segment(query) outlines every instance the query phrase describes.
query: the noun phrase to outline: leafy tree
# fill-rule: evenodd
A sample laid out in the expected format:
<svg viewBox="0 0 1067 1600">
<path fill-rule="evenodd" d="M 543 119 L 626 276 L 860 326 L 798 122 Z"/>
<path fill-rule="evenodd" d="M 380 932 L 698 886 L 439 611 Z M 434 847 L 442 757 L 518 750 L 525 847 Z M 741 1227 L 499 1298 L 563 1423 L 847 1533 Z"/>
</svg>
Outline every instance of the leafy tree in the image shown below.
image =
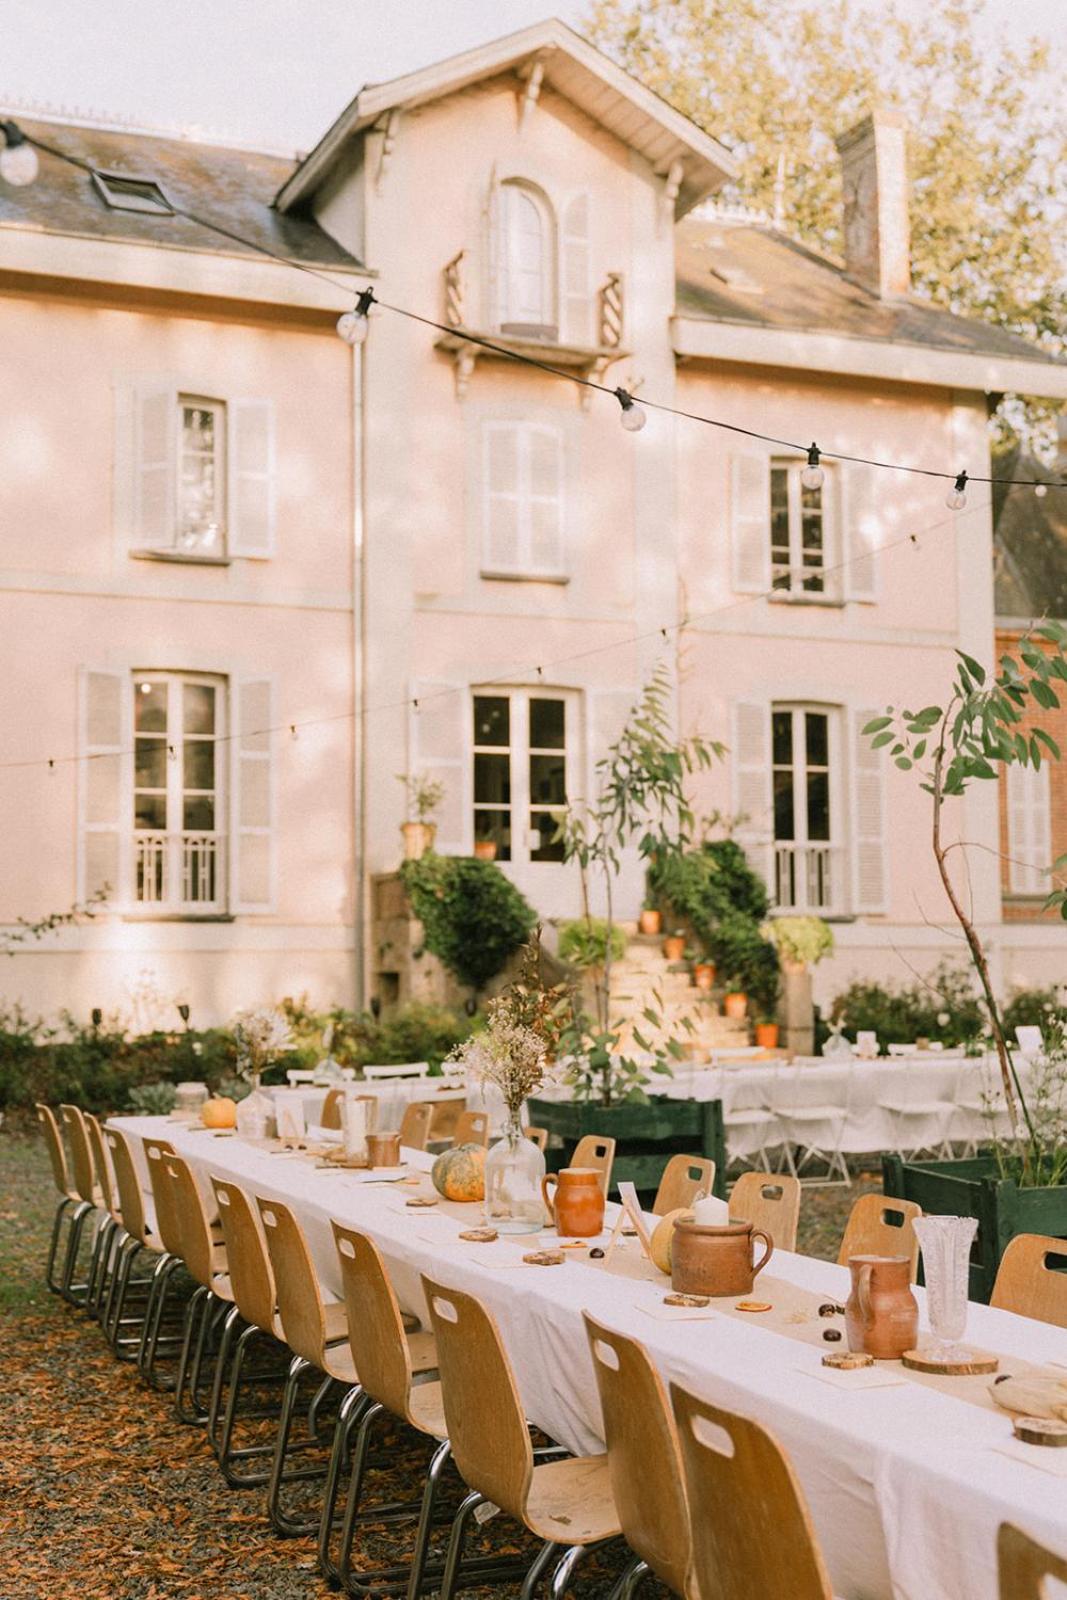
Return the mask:
<svg viewBox="0 0 1067 1600">
<path fill-rule="evenodd" d="M 841 252 L 841 174 L 833 139 L 878 104 L 903 110 L 910 123 L 912 264 L 914 287 L 939 305 L 1013 329 L 1053 351 L 1065 348 L 1067 256 L 1062 243 L 1062 174 L 1067 138 L 1061 80 L 1051 72 L 1048 47 L 1036 40 L 987 39 L 979 29 L 985 0 L 938 0 L 919 18 L 902 15 L 896 5 L 837 0 L 592 0 L 586 29 L 600 47 L 713 135 L 732 147 L 741 167 L 734 188 L 725 194 L 773 214 L 777 223 L 818 249 Z M 1050 444 L 1049 407 L 1012 403 L 1001 418 Z"/>
<path fill-rule="evenodd" d="M 459 981 L 476 991 L 484 987 L 526 941 L 537 922 L 536 914 L 517 888 L 493 863 L 473 858 L 438 855 L 430 851 L 417 860 L 406 861 L 401 868 L 401 876 L 415 912 L 424 929 L 426 945 Z"/>
</svg>

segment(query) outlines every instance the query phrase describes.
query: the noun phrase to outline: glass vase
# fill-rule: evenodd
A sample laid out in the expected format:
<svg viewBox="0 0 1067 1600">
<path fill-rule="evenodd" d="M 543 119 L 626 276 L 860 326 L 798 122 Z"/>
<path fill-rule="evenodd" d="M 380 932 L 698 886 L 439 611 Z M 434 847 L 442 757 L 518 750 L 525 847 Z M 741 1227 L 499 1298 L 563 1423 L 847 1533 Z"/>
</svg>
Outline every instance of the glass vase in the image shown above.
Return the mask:
<svg viewBox="0 0 1067 1600">
<path fill-rule="evenodd" d="M 960 1343 L 966 1330 L 968 1299 L 968 1273 L 971 1248 L 978 1228 L 978 1220 L 972 1217 L 928 1215 L 914 1219 L 913 1225 L 921 1247 L 926 1289 L 927 1315 L 934 1343 L 930 1346 L 923 1344 L 923 1354 L 939 1361 L 953 1361 L 965 1358 L 968 1352 Z"/>
<path fill-rule="evenodd" d="M 502 1234 L 537 1233 L 545 1224 L 545 1211 L 541 1187 L 546 1169 L 545 1157 L 534 1142 L 525 1135 L 517 1118 L 509 1118 L 504 1134 L 490 1148 L 486 1157 L 484 1173 L 485 1189 L 484 1211 L 486 1224 Z"/>
<path fill-rule="evenodd" d="M 262 1140 L 276 1136 L 277 1126 L 273 1098 L 260 1088 L 260 1073 L 251 1073 L 250 1078 L 252 1085 L 251 1092 L 238 1103 L 236 1115 L 237 1132 L 244 1139 Z"/>
</svg>

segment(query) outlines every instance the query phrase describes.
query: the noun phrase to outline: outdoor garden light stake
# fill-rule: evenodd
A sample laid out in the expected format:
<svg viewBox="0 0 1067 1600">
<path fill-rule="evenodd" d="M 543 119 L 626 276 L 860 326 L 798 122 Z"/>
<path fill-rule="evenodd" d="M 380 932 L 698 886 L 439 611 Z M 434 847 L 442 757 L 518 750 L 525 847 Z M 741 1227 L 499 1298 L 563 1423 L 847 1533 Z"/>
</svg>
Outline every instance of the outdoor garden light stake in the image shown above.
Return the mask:
<svg viewBox="0 0 1067 1600">
<path fill-rule="evenodd" d="M 647 414 L 643 408 L 635 402 L 632 396 L 619 386 L 614 392 L 621 406 L 621 425 L 626 431 L 637 432 L 645 427 L 647 420 Z"/>
<path fill-rule="evenodd" d="M 955 511 L 964 509 L 966 505 L 966 488 L 968 477 L 966 471 L 961 471 L 957 476 L 953 486 L 946 498 L 946 504 L 949 509 Z"/>
<path fill-rule="evenodd" d="M 0 177 L 9 184 L 16 187 L 26 186 L 32 183 L 38 175 L 39 165 L 37 153 L 17 124 L 10 120 L 0 121 L 0 133 L 4 142 L 0 146 Z"/>
<path fill-rule="evenodd" d="M 372 289 L 366 288 L 360 292 L 354 309 L 342 314 L 336 323 L 337 332 L 346 343 L 353 346 L 360 345 L 365 342 L 369 328 L 368 312 L 375 299 Z"/>
<path fill-rule="evenodd" d="M 814 441 L 809 448 L 807 458 L 807 464 L 801 472 L 801 482 L 804 488 L 815 491 L 822 488 L 826 476 L 820 464 L 820 452 Z"/>
</svg>

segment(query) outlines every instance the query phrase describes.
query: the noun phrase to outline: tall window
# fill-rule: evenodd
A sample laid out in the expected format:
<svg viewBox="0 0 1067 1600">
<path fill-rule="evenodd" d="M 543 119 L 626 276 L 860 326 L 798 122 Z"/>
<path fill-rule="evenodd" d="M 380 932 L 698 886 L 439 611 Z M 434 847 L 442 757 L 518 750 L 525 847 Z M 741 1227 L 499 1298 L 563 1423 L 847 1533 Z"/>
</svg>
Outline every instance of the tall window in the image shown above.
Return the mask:
<svg viewBox="0 0 1067 1600">
<path fill-rule="evenodd" d="M 226 406 L 221 402 L 180 396 L 179 403 L 177 498 L 177 546 L 182 552 L 221 556 L 225 553 L 225 466 Z"/>
<path fill-rule="evenodd" d="M 838 728 L 833 712 L 805 707 L 776 706 L 772 708 L 772 765 L 775 863 L 774 896 L 779 908 L 806 911 L 843 910 L 843 852 L 839 847 L 839 805 L 835 793 L 839 777 Z"/>
<path fill-rule="evenodd" d="M 1012 894 L 1034 896 L 1046 894 L 1051 886 L 1047 872 L 1052 860 L 1049 765 L 1044 761 L 1039 769 L 1012 764 L 1007 771 L 1009 883 Z"/>
<path fill-rule="evenodd" d="M 830 569 L 835 565 L 830 546 L 829 507 L 832 480 L 828 472 L 822 488 L 809 489 L 800 481 L 805 462 L 774 460 L 771 465 L 770 484 L 771 585 L 773 590 L 794 595 L 836 595 L 838 575 Z"/>
<path fill-rule="evenodd" d="M 528 184 L 507 180 L 499 189 L 498 314 L 501 331 L 555 339 L 558 335 L 556 245 L 555 221 L 546 199 Z"/>
<path fill-rule="evenodd" d="M 473 775 L 474 837 L 476 845 L 500 861 L 520 864 L 558 863 L 564 860 L 562 843 L 553 838 L 567 799 L 568 740 L 574 741 L 568 697 L 520 691 L 507 694 L 474 695 L 473 703 Z"/>
<path fill-rule="evenodd" d="M 564 573 L 564 455 L 562 435 L 553 427 L 528 422 L 486 422 L 483 437 L 483 537 L 482 570 L 488 574 L 516 577 L 562 577 Z"/>
<path fill-rule="evenodd" d="M 223 814 L 221 739 L 223 734 L 224 690 L 221 680 L 145 672 L 134 677 L 133 885 L 135 901 L 158 910 L 212 912 L 224 909 Z"/>
</svg>

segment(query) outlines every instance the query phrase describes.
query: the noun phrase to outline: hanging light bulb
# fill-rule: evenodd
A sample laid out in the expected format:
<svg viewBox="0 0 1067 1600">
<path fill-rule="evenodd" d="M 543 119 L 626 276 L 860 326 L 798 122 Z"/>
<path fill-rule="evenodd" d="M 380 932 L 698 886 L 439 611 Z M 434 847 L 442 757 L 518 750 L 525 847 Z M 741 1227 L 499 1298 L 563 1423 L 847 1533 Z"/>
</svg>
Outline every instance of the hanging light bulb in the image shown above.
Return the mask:
<svg viewBox="0 0 1067 1600">
<path fill-rule="evenodd" d="M 820 453 L 817 445 L 813 442 L 808 451 L 807 463 L 801 473 L 801 482 L 804 488 L 815 491 L 822 488 L 825 480 L 825 474 L 820 464 Z"/>
<path fill-rule="evenodd" d="M 637 432 L 645 427 L 647 420 L 647 414 L 643 407 L 637 404 L 630 393 L 620 387 L 614 391 L 621 408 L 621 425 L 626 431 Z"/>
<path fill-rule="evenodd" d="M 957 475 L 952 488 L 946 496 L 946 504 L 949 509 L 955 511 L 964 509 L 967 502 L 966 496 L 967 474 L 965 470 Z"/>
<path fill-rule="evenodd" d="M 12 186 L 19 187 L 31 184 L 38 176 L 39 164 L 36 151 L 16 124 L 11 121 L 0 121 L 0 135 L 3 141 L 0 147 L 0 178 Z"/>
<path fill-rule="evenodd" d="M 1040 482 L 1034 485 L 1035 498 L 1044 498 L 1047 493 L 1047 484 Z"/>
<path fill-rule="evenodd" d="M 369 328 L 368 312 L 375 299 L 372 289 L 368 288 L 360 292 L 354 309 L 342 314 L 335 325 L 339 336 L 348 344 L 354 346 L 363 344 L 366 340 Z"/>
</svg>

